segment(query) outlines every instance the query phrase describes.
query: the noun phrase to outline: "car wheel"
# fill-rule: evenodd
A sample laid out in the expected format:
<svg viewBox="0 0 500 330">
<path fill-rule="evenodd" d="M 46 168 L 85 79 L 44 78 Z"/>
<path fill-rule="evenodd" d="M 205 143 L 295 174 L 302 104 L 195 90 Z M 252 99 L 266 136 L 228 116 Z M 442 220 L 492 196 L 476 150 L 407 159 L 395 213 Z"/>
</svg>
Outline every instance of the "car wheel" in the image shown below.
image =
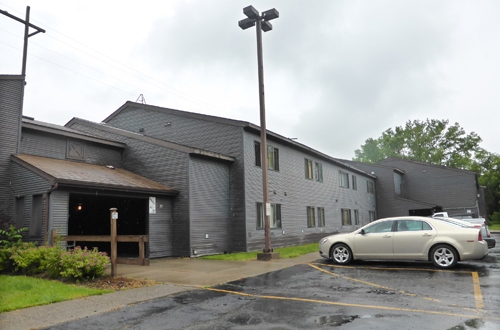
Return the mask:
<svg viewBox="0 0 500 330">
<path fill-rule="evenodd" d="M 332 248 L 331 253 L 331 258 L 335 264 L 346 264 L 350 263 L 352 259 L 352 255 L 351 251 L 347 245 L 343 244 L 337 244 Z"/>
<path fill-rule="evenodd" d="M 458 259 L 458 255 L 455 249 L 450 246 L 446 245 L 437 245 L 432 249 L 431 254 L 431 259 L 434 265 L 439 268 L 445 269 L 454 267 L 457 263 Z"/>
</svg>

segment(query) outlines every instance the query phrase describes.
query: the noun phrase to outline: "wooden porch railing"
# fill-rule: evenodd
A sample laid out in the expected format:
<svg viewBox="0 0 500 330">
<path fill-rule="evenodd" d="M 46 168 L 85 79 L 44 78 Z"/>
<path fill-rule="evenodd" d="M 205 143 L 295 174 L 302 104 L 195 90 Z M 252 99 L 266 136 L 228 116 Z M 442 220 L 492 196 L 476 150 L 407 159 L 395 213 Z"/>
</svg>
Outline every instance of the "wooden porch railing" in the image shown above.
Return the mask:
<svg viewBox="0 0 500 330">
<path fill-rule="evenodd" d="M 111 222 L 111 235 L 77 235 L 57 236 L 56 229 L 52 229 L 51 242 L 51 246 L 55 245 L 57 240 L 69 242 L 111 242 L 111 253 L 110 257 L 111 261 L 111 275 L 116 277 L 117 271 L 117 264 L 125 264 L 149 266 L 149 259 L 145 257 L 145 243 L 149 242 L 149 235 L 117 235 L 116 225 L 117 215 L 116 209 L 112 207 L 110 216 Z M 117 258 L 117 242 L 137 242 L 139 245 L 139 258 Z"/>
</svg>

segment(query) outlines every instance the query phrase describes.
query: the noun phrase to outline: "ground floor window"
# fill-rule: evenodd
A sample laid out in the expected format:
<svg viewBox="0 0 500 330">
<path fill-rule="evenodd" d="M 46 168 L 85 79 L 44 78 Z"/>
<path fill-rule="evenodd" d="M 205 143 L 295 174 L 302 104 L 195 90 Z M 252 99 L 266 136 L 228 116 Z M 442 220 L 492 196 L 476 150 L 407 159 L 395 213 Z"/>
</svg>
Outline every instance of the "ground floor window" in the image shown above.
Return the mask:
<svg viewBox="0 0 500 330">
<path fill-rule="evenodd" d="M 375 211 L 369 211 L 369 220 L 370 222 L 375 221 L 376 216 Z"/>
<path fill-rule="evenodd" d="M 354 210 L 354 223 L 355 225 L 359 225 L 359 210 L 355 209 L 357 210 Z"/>
<path fill-rule="evenodd" d="M 342 226 L 348 226 L 352 225 L 351 218 L 351 210 L 349 209 L 341 209 L 341 212 Z"/>
<path fill-rule="evenodd" d="M 307 206 L 307 226 L 310 227 L 314 227 L 316 226 L 315 219 L 315 208 L 311 206 Z"/>
<path fill-rule="evenodd" d="M 25 206 L 25 198 L 26 197 L 22 196 L 20 197 L 16 197 L 15 200 L 15 216 L 16 228 L 19 229 L 23 227 L 24 226 L 25 210 L 24 212 Z"/>
<path fill-rule="evenodd" d="M 34 195 L 32 198 L 32 210 L 29 234 L 32 237 L 42 237 L 42 231 L 43 209 L 43 199 L 42 195 Z"/>
<path fill-rule="evenodd" d="M 270 219 L 270 228 L 281 228 L 281 204 L 270 204 L 271 207 L 270 212 L 271 210 Z M 257 202 L 257 229 L 264 229 L 264 214 L 263 203 L 259 202 Z"/>
<path fill-rule="evenodd" d="M 325 212 L 324 207 L 319 207 L 317 208 L 318 218 L 318 227 L 325 227 Z"/>
</svg>

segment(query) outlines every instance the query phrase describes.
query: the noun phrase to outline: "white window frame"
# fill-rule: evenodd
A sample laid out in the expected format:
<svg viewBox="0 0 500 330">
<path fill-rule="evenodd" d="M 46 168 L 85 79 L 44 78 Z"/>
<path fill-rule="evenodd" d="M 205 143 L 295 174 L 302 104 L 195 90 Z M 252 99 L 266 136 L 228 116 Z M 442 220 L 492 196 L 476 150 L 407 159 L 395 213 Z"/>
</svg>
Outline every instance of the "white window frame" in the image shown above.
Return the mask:
<svg viewBox="0 0 500 330">
<path fill-rule="evenodd" d="M 345 188 L 349 188 L 349 175 L 347 172 L 339 170 L 339 186 Z"/>
<path fill-rule="evenodd" d="M 277 229 L 282 228 L 281 219 L 281 204 L 279 204 L 271 203 L 270 227 L 272 229 Z M 256 229 L 264 229 L 264 222 L 262 202 L 257 202 L 256 204 L 257 216 Z"/>
</svg>

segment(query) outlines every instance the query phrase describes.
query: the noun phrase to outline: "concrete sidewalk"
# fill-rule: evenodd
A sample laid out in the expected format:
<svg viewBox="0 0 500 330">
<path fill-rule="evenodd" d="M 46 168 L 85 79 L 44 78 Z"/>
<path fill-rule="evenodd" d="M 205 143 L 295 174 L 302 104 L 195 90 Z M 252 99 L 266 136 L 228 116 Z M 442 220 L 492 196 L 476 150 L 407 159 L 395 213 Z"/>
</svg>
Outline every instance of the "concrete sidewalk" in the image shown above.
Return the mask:
<svg viewBox="0 0 500 330">
<path fill-rule="evenodd" d="M 321 258 L 317 251 L 296 258 L 267 261 L 216 261 L 193 258 L 176 258 L 154 259 L 150 261 L 150 266 L 118 265 L 118 276 L 130 277 L 144 279 L 152 279 L 165 283 L 148 287 L 119 291 L 99 296 L 95 296 L 41 306 L 33 307 L 0 314 L 0 329 L 7 330 L 38 329 L 86 317 L 117 310 L 129 305 L 181 292 L 232 281 L 243 278 L 255 276 L 299 264 L 311 262 Z"/>
</svg>

